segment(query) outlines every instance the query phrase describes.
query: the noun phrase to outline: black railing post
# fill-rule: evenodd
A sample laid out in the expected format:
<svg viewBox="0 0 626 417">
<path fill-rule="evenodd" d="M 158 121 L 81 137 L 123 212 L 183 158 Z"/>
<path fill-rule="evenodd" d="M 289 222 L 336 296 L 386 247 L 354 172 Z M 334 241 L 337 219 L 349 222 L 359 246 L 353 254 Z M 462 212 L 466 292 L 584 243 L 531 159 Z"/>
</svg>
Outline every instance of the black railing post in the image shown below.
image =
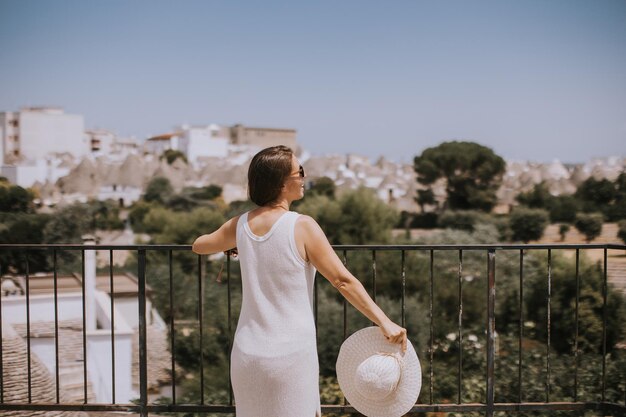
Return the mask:
<svg viewBox="0 0 626 417">
<path fill-rule="evenodd" d="M 88 375 L 87 348 L 86 325 L 86 299 L 85 276 L 85 250 L 81 250 L 81 298 L 82 320 L 82 337 L 83 359 L 83 400 L 84 404 L 88 404 Z"/>
<path fill-rule="evenodd" d="M 115 290 L 114 286 L 113 265 L 113 250 L 109 250 L 109 275 L 110 297 L 111 333 L 111 362 L 112 392 L 111 403 L 114 404 L 116 403 L 116 390 L 115 355 L 115 315 L 114 294 Z"/>
<path fill-rule="evenodd" d="M 580 281 L 579 266 L 580 252 L 578 248 L 575 253 L 576 259 L 576 273 L 576 286 L 575 309 L 575 328 L 574 351 L 575 370 L 574 375 L 574 402 L 578 402 L 578 375 L 579 361 L 578 356 L 579 350 L 578 346 L 579 334 L 579 311 L 580 289 Z"/>
<path fill-rule="evenodd" d="M 55 381 L 56 399 L 56 403 L 59 404 L 60 402 L 60 387 L 59 364 L 59 320 L 58 315 L 58 275 L 57 268 L 58 270 L 57 259 L 57 251 L 55 248 L 53 251 L 53 276 L 54 298 L 54 323 L 55 345 Z"/>
<path fill-rule="evenodd" d="M 434 375 L 433 368 L 434 342 L 434 324 L 433 320 L 434 302 L 434 252 L 431 248 L 430 253 L 430 266 L 429 270 L 430 272 L 429 276 L 430 280 L 429 299 L 429 334 L 430 338 L 429 343 L 429 403 L 433 405 L 433 395 L 434 383 L 433 379 Z"/>
<path fill-rule="evenodd" d="M 345 298 L 345 296 L 342 301 L 343 307 L 343 339 L 341 340 L 345 341 L 347 337 L 347 302 Z M 347 251 L 343 249 L 343 259 L 342 259 L 344 266 L 348 267 L 347 266 Z M 343 404 L 346 405 L 348 404 L 347 400 L 345 396 L 343 396 Z"/>
<path fill-rule="evenodd" d="M 457 390 L 458 394 L 457 403 L 462 404 L 462 370 L 463 348 L 462 344 L 463 340 L 463 333 L 462 329 L 463 323 L 463 314 L 462 291 L 462 285 L 463 251 L 459 249 L 458 280 L 458 344 L 459 350 L 458 357 L 458 361 Z"/>
<path fill-rule="evenodd" d="M 139 333 L 139 387 L 140 393 L 139 406 L 140 408 L 139 413 L 141 417 L 148 417 L 147 400 L 147 333 L 146 306 L 146 249 L 138 249 L 138 305 L 139 309 L 138 313 Z"/>
<path fill-rule="evenodd" d="M 607 300 L 608 296 L 607 279 L 607 249 L 605 246 L 603 253 L 604 260 L 603 279 L 603 304 L 602 311 L 603 315 L 602 338 L 602 387 L 601 400 L 604 404 L 605 401 L 606 381 L 606 353 L 607 349 L 606 345 L 607 333 Z"/>
<path fill-rule="evenodd" d="M 486 417 L 492 417 L 494 412 L 494 384 L 495 340 L 495 296 L 496 292 L 495 277 L 495 264 L 496 254 L 495 249 L 488 249 L 488 263 L 487 267 L 488 283 L 487 288 L 488 292 L 487 297 L 487 373 L 486 377 L 487 393 L 486 404 L 487 406 Z"/>
<path fill-rule="evenodd" d="M 203 255 L 197 255 L 198 273 L 198 318 L 199 334 L 200 370 L 200 404 L 205 405 L 204 392 L 204 355 L 203 348 L 204 344 L 203 335 L 203 329 L 204 325 L 203 321 L 204 297 L 203 284 L 202 286 L 203 276 Z"/>
<path fill-rule="evenodd" d="M 524 298 L 523 293 L 524 259 L 524 250 L 520 248 L 519 267 L 519 299 L 518 312 L 519 316 L 518 329 L 518 402 L 521 403 L 523 398 L 522 392 L 523 392 L 522 374 L 523 332 L 523 302 Z"/>
<path fill-rule="evenodd" d="M 227 305 L 228 313 L 228 341 L 229 339 L 228 354 L 229 374 L 230 376 L 231 362 L 231 353 L 233 345 L 232 322 L 232 316 L 231 293 L 231 253 L 230 251 L 226 253 L 227 277 L 227 293 L 228 301 Z M 232 382 L 229 376 L 229 405 L 233 405 L 233 395 Z"/>
<path fill-rule="evenodd" d="M 546 352 L 546 379 L 545 383 L 546 401 L 548 403 L 550 402 L 551 384 L 551 357 L 550 353 L 551 345 L 551 303 L 552 281 L 552 253 L 551 249 L 548 249 L 547 284 L 547 301 L 546 324 L 547 329 Z"/>
<path fill-rule="evenodd" d="M 3 324 L 2 309 L 3 309 L 2 302 L 2 294 L 0 294 L 0 404 L 4 403 L 4 370 L 3 365 L 4 361 L 3 348 L 3 339 L 2 335 L 3 333 L 3 329 L 2 322 Z M 2 276 L 1 264 L 0 266 L 0 277 Z M 0 278 L 0 285 L 2 281 Z"/>
<path fill-rule="evenodd" d="M 28 383 L 28 403 L 32 403 L 32 386 L 31 353 L 31 349 L 30 308 L 30 280 L 28 252 L 25 252 L 25 265 L 26 307 L 27 333 L 27 361 Z"/>
<path fill-rule="evenodd" d="M 171 248 L 168 252 L 168 260 L 169 304 L 169 317 L 170 339 L 171 367 L 171 375 L 172 379 L 171 383 L 172 397 L 172 404 L 176 404 L 176 379 L 175 356 L 175 330 L 174 319 L 175 315 L 174 310 L 174 304 L 173 297 L 174 299 L 173 276 L 173 254 Z"/>
</svg>

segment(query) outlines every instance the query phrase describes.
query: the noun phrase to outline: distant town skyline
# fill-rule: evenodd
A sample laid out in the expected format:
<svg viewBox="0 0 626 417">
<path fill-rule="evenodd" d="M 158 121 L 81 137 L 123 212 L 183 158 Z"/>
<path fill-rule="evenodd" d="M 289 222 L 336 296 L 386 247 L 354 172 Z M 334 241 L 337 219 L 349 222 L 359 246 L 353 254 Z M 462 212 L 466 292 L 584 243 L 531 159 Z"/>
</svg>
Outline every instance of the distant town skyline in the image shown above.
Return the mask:
<svg viewBox="0 0 626 417">
<path fill-rule="evenodd" d="M 124 136 L 144 137 L 169 132 L 177 125 L 236 124 L 297 129 L 301 146 L 316 155 L 352 153 L 407 162 L 426 148 L 451 140 L 473 141 L 490 147 L 509 160 L 584 162 L 595 156 L 626 156 L 626 2 L 620 0 L 580 1 L 403 1 L 384 3 L 370 1 L 318 2 L 117 1 L 29 1 L 3 0 L 0 4 L 0 45 L 3 63 L 0 67 L 0 111 L 11 111 L 30 106 L 61 106 L 69 113 L 84 115 L 86 129 L 105 128 Z"/>
</svg>

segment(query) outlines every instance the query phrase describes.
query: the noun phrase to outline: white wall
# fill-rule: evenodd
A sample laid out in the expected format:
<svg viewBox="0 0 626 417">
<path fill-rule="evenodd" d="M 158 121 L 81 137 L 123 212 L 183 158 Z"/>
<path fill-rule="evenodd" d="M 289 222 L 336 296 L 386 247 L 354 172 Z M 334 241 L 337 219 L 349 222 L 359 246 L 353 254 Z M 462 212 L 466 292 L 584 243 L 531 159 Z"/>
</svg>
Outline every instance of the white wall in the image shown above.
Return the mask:
<svg viewBox="0 0 626 417">
<path fill-rule="evenodd" d="M 26 160 L 33 160 L 44 157 L 51 152 L 68 152 L 79 158 L 90 153 L 89 145 L 84 132 L 84 121 L 83 116 L 79 115 L 66 114 L 59 110 L 57 111 L 19 111 L 19 135 L 20 153 Z"/>
<path fill-rule="evenodd" d="M 187 141 L 187 150 L 186 154 L 188 159 L 192 163 L 196 161 L 198 157 L 226 157 L 228 154 L 228 149 L 229 139 L 224 137 L 214 136 L 214 132 L 219 135 L 219 128 L 215 125 L 211 125 L 203 128 L 190 128 L 183 133 Z"/>
<path fill-rule="evenodd" d="M 124 317 L 129 326 L 134 329 L 138 327 L 139 323 L 138 316 L 138 299 L 135 297 L 120 297 L 116 296 L 115 300 L 116 310 L 119 310 Z M 155 313 L 152 309 L 152 305 L 150 300 L 146 300 L 146 324 L 150 326 L 153 322 L 153 316 Z"/>
<path fill-rule="evenodd" d="M 88 376 L 96 396 L 96 401 L 100 403 L 112 403 L 112 366 L 111 337 L 109 331 L 88 332 L 88 351 L 87 355 L 88 367 Z M 139 397 L 132 389 L 132 333 L 115 331 L 115 397 L 116 403 L 129 403 L 131 399 Z"/>
<path fill-rule="evenodd" d="M 88 377 L 92 384 L 97 402 L 111 402 L 112 396 L 112 367 L 110 299 L 108 295 L 100 291 L 95 292 L 95 312 L 101 329 L 86 332 L 87 344 Z M 118 300 L 115 299 L 115 343 L 116 403 L 127 403 L 138 396 L 132 390 L 132 344 L 133 330 L 125 318 L 124 312 L 118 309 Z M 4 322 L 11 323 L 26 323 L 26 296 L 11 296 L 2 298 L 2 317 Z M 30 307 L 31 323 L 39 321 L 49 322 L 54 320 L 54 297 L 50 295 L 32 295 L 30 299 Z M 82 319 L 82 295 L 78 293 L 58 295 L 58 320 Z M 55 374 L 55 343 L 54 338 L 31 338 L 31 346 L 33 351 L 45 365 L 51 374 Z M 133 316 L 137 317 L 137 310 Z"/>
<path fill-rule="evenodd" d="M 177 150 L 177 139 L 175 136 L 167 140 L 147 140 L 144 144 L 144 150 L 155 155 L 160 156 L 165 150 L 172 149 Z"/>
<path fill-rule="evenodd" d="M 38 159 L 31 164 L 9 165 L 4 165 L 0 166 L 0 175 L 4 176 L 13 183 L 25 188 L 30 187 L 37 181 L 43 184 L 47 181 L 54 183 L 61 177 L 68 175 L 70 170 L 68 167 L 59 167 L 55 166 L 55 161 L 48 159 Z"/>
<path fill-rule="evenodd" d="M 30 295 L 30 318 L 31 322 L 42 321 L 49 322 L 54 320 L 54 297 L 51 295 Z M 26 323 L 26 296 L 2 297 L 2 320 L 11 323 Z M 82 298 L 80 293 L 74 293 L 70 294 L 58 294 L 58 320 L 82 319 Z"/>
</svg>

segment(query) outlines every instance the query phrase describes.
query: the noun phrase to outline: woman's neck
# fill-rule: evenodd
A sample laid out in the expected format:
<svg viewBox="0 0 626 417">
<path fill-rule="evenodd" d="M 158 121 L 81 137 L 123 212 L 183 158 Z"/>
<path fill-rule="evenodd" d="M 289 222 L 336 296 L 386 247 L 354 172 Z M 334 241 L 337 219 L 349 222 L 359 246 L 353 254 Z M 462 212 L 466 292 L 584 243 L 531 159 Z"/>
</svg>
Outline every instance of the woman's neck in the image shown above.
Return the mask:
<svg viewBox="0 0 626 417">
<path fill-rule="evenodd" d="M 289 211 L 290 202 L 289 201 L 285 199 L 280 199 L 282 200 L 278 200 L 267 206 L 272 209 L 277 208 L 282 209 L 286 211 Z"/>
</svg>

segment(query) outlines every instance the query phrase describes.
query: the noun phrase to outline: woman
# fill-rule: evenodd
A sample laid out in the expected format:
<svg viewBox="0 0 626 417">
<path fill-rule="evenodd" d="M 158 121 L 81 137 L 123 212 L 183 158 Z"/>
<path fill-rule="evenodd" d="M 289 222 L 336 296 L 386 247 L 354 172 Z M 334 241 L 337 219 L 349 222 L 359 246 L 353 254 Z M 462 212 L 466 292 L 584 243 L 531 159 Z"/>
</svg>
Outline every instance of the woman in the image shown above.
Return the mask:
<svg viewBox="0 0 626 417">
<path fill-rule="evenodd" d="M 406 330 L 390 320 L 369 296 L 360 282 L 347 270 L 334 251 L 320 227 L 312 218 L 289 211 L 290 203 L 304 197 L 304 171 L 290 148 L 283 146 L 276 146 L 262 150 L 252 158 L 248 173 L 249 198 L 259 207 L 224 223 L 217 231 L 198 237 L 193 245 L 193 252 L 200 254 L 210 254 L 237 248 L 241 265 L 243 300 L 231 355 L 231 375 L 237 417 L 320 417 L 319 370 L 313 309 L 313 286 L 316 268 L 354 306 L 369 319 L 379 326 L 383 334 L 390 342 L 402 344 L 402 350 L 406 349 Z"/>
</svg>

